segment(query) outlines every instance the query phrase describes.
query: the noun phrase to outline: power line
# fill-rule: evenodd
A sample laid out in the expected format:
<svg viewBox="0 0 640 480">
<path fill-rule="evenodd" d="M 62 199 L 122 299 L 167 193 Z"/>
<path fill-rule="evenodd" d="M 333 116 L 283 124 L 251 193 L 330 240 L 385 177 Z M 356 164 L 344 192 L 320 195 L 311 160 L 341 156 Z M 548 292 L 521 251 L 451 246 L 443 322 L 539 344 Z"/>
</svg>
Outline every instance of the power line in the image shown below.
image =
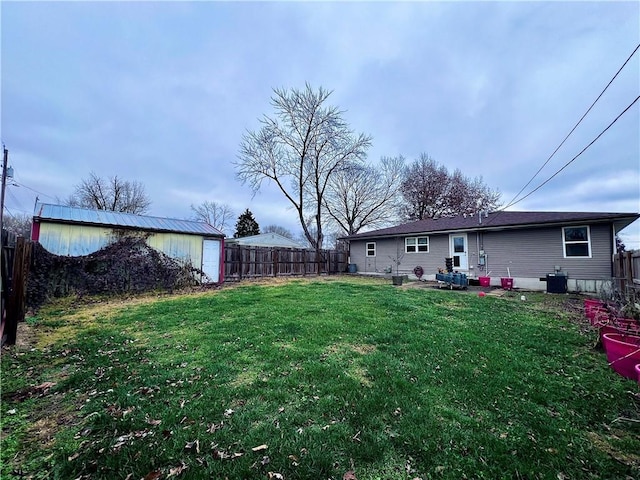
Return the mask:
<svg viewBox="0 0 640 480">
<path fill-rule="evenodd" d="M 28 186 L 14 180 L 15 185 L 20 186 L 18 187 L 23 187 L 36 193 L 52 199 L 55 200 L 57 200 L 57 198 L 39 191 L 32 188 Z"/>
<path fill-rule="evenodd" d="M 589 148 L 612 126 L 639 100 L 640 100 L 640 96 L 637 96 L 634 101 L 621 112 L 610 124 L 576 155 L 546 180 L 538 186 L 533 190 L 523 197 L 514 202 L 510 203 L 509 207 L 518 203 L 527 198 L 549 182 L 560 173 L 573 162 Z"/>
<path fill-rule="evenodd" d="M 538 170 L 506 206 L 501 209 L 504 210 L 526 198 L 533 192 L 530 193 L 522 199 L 516 200 L 519 196 L 532 182 L 549 162 L 581 123 L 587 115 L 592 109 L 609 87 L 640 47 L 639 43 L 634 50 L 611 79 L 602 91 L 576 124 L 553 152 Z"/>
</svg>

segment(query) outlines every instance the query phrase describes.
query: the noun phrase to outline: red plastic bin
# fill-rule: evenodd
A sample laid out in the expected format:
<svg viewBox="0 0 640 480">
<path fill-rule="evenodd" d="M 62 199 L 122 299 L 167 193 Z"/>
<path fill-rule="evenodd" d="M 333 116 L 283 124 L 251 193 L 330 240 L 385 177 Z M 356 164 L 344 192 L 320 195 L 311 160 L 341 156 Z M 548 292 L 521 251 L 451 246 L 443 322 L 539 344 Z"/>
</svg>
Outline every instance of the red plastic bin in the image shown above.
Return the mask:
<svg viewBox="0 0 640 480">
<path fill-rule="evenodd" d="M 504 277 L 502 278 L 501 279 L 501 285 L 503 289 L 508 290 L 512 290 L 513 288 L 513 278 L 508 277 Z"/>
</svg>

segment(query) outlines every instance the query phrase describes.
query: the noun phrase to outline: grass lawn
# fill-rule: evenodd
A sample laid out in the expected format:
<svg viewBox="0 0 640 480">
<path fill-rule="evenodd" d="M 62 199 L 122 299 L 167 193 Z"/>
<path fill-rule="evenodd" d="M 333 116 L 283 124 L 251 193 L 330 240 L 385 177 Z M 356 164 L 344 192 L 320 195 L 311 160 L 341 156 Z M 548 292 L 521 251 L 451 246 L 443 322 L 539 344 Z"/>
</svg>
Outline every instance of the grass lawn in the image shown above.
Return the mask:
<svg viewBox="0 0 640 480">
<path fill-rule="evenodd" d="M 124 301 L 57 302 L 28 320 L 27 343 L 2 351 L 1 478 L 98 479 L 359 479 L 525 479 L 640 478 L 640 402 L 637 383 L 619 377 L 607 366 L 604 354 L 593 348 L 595 338 L 575 321 L 580 303 L 564 295 L 528 294 L 524 303 L 516 292 L 499 298 L 424 288 L 395 288 L 386 281 L 344 277 L 242 285 L 205 293 Z"/>
</svg>

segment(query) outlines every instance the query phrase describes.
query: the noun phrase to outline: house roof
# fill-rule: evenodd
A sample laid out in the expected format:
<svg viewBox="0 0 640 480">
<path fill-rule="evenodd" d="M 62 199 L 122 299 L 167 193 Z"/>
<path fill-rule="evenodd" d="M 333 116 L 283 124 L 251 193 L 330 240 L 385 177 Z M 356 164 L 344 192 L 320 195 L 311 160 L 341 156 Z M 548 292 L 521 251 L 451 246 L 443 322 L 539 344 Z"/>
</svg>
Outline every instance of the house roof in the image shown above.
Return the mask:
<svg viewBox="0 0 640 480">
<path fill-rule="evenodd" d="M 298 248 L 305 248 L 297 242 L 274 232 L 265 233 L 251 236 L 227 239 L 225 244 L 233 244 L 248 245 L 266 247 L 275 247 Z"/>
<path fill-rule="evenodd" d="M 102 210 L 94 210 L 53 204 L 37 203 L 34 215 L 34 222 L 50 221 L 57 223 L 78 224 L 98 226 L 120 227 L 126 229 L 135 229 L 147 231 L 170 232 L 209 236 L 224 237 L 224 234 L 208 223 L 186 220 L 149 216 Z"/>
<path fill-rule="evenodd" d="M 546 226 L 576 224 L 614 223 L 617 232 L 621 230 L 640 217 L 639 213 L 567 212 L 504 211 L 480 215 L 462 216 L 420 220 L 396 226 L 343 237 L 347 240 L 353 240 L 400 236 L 410 234 L 429 234 L 453 232 L 502 230 Z"/>
</svg>

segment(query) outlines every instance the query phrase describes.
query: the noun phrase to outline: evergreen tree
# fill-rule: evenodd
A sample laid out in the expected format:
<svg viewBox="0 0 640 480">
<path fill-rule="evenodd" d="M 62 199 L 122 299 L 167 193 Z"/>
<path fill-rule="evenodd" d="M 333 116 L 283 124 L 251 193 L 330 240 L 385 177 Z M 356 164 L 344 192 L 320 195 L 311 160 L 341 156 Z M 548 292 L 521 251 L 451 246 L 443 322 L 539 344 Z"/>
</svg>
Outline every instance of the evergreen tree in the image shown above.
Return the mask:
<svg viewBox="0 0 640 480">
<path fill-rule="evenodd" d="M 246 209 L 238 218 L 236 225 L 236 230 L 233 238 L 238 238 L 260 234 L 260 229 L 258 224 L 249 209 Z"/>
</svg>

